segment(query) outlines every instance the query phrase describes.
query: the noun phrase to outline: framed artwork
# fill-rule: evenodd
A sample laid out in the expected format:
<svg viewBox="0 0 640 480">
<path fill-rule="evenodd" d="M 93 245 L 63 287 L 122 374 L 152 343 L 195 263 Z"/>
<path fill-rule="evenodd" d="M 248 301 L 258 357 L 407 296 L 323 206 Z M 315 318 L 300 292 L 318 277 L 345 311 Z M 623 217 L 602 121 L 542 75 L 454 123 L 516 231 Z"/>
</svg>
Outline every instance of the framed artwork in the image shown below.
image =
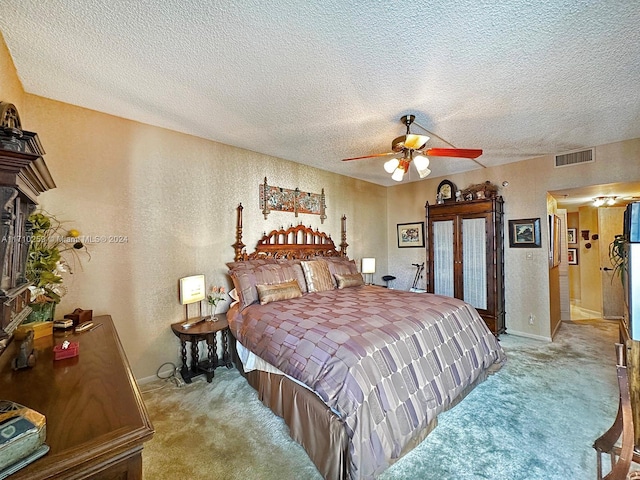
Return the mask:
<svg viewBox="0 0 640 480">
<path fill-rule="evenodd" d="M 577 248 L 568 248 L 568 264 L 571 265 L 578 265 L 578 255 Z"/>
<path fill-rule="evenodd" d="M 437 187 L 437 198 L 441 198 L 445 202 L 450 202 L 455 201 L 455 197 L 456 187 L 451 181 L 447 180 L 443 180 Z"/>
<path fill-rule="evenodd" d="M 419 222 L 417 223 L 413 223 L 397 224 L 398 248 L 420 247 L 425 247 L 424 236 L 424 222 Z"/>
<path fill-rule="evenodd" d="M 561 259 L 560 238 L 560 233 L 561 229 L 560 222 L 560 217 L 554 214 L 549 214 L 549 264 L 551 268 L 557 267 L 560 263 Z"/>
<path fill-rule="evenodd" d="M 513 248 L 541 248 L 540 218 L 531 218 L 529 219 L 509 220 L 509 246 Z"/>
<path fill-rule="evenodd" d="M 577 236 L 576 238 L 577 233 L 577 229 L 575 228 L 570 228 L 568 229 L 567 230 L 567 243 L 570 244 L 576 244 L 577 242 Z"/>
</svg>

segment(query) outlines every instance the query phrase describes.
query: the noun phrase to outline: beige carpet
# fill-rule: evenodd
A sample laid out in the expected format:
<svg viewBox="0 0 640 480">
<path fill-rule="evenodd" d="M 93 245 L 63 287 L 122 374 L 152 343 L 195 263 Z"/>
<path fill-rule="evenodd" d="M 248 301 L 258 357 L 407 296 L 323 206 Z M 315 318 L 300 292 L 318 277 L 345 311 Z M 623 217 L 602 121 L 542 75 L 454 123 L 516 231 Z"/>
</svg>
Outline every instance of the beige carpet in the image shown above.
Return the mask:
<svg viewBox="0 0 640 480">
<path fill-rule="evenodd" d="M 174 480 L 178 479 L 211 480 L 221 479 L 238 480 L 269 480 L 318 479 L 322 478 L 302 448 L 289 437 L 287 426 L 259 401 L 255 392 L 235 369 L 217 368 L 212 384 L 207 383 L 204 376 L 195 377 L 192 384 L 178 388 L 173 381 L 160 380 L 142 386 L 143 396 L 156 432 L 153 439 L 145 444 L 143 452 L 144 480 Z"/>
</svg>

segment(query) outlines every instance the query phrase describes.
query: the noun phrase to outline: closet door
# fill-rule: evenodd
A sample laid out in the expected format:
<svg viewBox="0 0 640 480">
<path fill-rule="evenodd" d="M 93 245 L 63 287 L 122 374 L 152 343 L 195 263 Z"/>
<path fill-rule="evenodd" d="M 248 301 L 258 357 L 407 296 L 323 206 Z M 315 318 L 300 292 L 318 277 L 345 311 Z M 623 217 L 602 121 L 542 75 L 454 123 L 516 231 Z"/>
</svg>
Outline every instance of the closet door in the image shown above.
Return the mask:
<svg viewBox="0 0 640 480">
<path fill-rule="evenodd" d="M 453 297 L 455 296 L 455 247 L 456 217 L 434 221 L 431 225 L 431 229 L 433 264 L 432 268 L 433 276 L 433 293 Z"/>
<path fill-rule="evenodd" d="M 486 225 L 487 221 L 484 215 L 482 217 L 476 218 L 461 218 L 462 271 L 462 280 L 461 293 L 458 297 L 480 310 L 487 310 L 488 306 L 487 255 L 487 230 Z"/>
</svg>

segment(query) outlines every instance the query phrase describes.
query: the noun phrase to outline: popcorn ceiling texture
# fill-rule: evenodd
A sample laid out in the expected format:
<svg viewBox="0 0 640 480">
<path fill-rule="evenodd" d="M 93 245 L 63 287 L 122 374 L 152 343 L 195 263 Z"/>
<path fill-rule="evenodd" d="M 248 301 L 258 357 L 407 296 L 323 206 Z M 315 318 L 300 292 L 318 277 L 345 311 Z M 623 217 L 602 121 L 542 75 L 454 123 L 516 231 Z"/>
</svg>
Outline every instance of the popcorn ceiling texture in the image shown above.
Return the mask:
<svg viewBox="0 0 640 480">
<path fill-rule="evenodd" d="M 416 121 L 458 147 L 485 149 L 479 161 L 493 165 L 640 137 L 640 67 L 640 10 L 635 2 L 617 0 L 557 2 L 488 1 L 329 1 L 285 0 L 274 2 L 250 1 L 168 0 L 157 2 L 58 0 L 3 0 L 0 27 L 26 92 L 189 134 L 385 185 L 393 183 L 383 170 L 381 158 L 341 163 L 342 158 L 390 151 L 391 140 L 405 132 L 398 119 L 405 113 L 416 113 Z M 433 177 L 481 168 L 470 160 L 434 158 L 432 162 Z M 447 146 L 435 138 L 430 146 Z M 414 170 L 406 181 L 419 180 Z"/>
</svg>

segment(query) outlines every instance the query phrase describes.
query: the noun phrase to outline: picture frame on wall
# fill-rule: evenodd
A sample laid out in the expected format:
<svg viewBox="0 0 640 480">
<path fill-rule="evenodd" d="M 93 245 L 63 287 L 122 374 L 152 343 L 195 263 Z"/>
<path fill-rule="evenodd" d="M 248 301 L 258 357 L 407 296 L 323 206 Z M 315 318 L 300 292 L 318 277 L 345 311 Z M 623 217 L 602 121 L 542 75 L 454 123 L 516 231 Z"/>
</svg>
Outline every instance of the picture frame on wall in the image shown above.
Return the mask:
<svg viewBox="0 0 640 480">
<path fill-rule="evenodd" d="M 568 251 L 568 264 L 571 265 L 578 265 L 578 249 L 576 248 L 568 248 L 567 253 Z"/>
<path fill-rule="evenodd" d="M 577 244 L 577 229 L 575 228 L 568 228 L 567 231 L 567 243 L 570 244 Z"/>
<path fill-rule="evenodd" d="M 425 247 L 424 234 L 424 222 L 417 222 L 415 223 L 411 223 L 397 224 L 397 229 L 398 247 L 400 248 Z"/>
<path fill-rule="evenodd" d="M 530 218 L 528 219 L 509 220 L 509 246 L 512 248 L 541 248 L 541 241 L 540 218 Z"/>
<path fill-rule="evenodd" d="M 560 265 L 561 260 L 560 237 L 561 226 L 560 223 L 560 217 L 554 214 L 549 214 L 549 262 L 550 268 L 554 268 Z"/>
</svg>

